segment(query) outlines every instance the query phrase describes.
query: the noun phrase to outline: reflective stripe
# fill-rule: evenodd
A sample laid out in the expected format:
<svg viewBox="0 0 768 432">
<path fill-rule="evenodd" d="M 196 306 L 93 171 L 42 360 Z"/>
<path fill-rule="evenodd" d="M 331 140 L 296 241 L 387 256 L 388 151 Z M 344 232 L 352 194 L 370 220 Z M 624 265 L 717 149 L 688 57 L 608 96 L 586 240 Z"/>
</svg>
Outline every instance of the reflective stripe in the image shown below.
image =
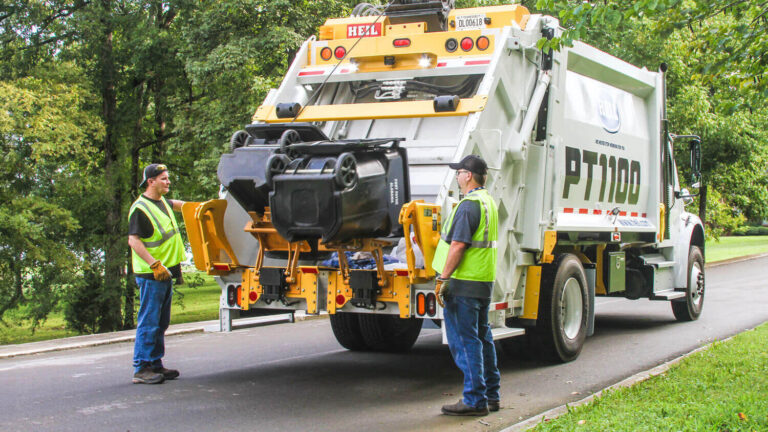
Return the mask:
<svg viewBox="0 0 768 432">
<path fill-rule="evenodd" d="M 476 248 L 496 248 L 498 242 L 494 241 L 472 241 L 471 243 L 471 247 Z"/>
<path fill-rule="evenodd" d="M 494 248 L 498 245 L 496 241 L 487 241 L 487 233 L 486 235 L 486 241 L 472 241 L 470 242 L 470 246 L 474 248 Z M 447 243 L 450 243 L 447 238 L 447 234 L 441 234 L 441 240 L 442 240 Z"/>
<path fill-rule="evenodd" d="M 162 225 L 155 215 L 150 209 L 147 203 L 141 200 L 136 201 L 136 205 L 144 208 L 146 214 L 153 219 L 158 230 L 161 235 L 161 239 L 157 241 L 149 242 L 144 242 L 145 247 L 149 248 L 156 247 L 161 245 L 172 237 L 179 232 L 178 228 L 177 228 L 174 223 L 174 227 L 169 233 L 164 230 Z M 172 218 L 171 221 L 173 223 L 175 222 Z"/>
</svg>

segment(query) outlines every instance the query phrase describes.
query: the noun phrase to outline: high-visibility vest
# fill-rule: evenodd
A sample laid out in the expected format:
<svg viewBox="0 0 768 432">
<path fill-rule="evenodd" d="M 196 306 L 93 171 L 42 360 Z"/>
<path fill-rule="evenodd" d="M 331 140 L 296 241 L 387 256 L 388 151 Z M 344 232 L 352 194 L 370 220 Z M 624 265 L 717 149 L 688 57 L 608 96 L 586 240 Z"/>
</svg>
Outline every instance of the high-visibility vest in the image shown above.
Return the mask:
<svg viewBox="0 0 768 432">
<path fill-rule="evenodd" d="M 156 259 L 161 261 L 168 268 L 175 266 L 184 260 L 185 256 L 183 243 L 178 225 L 173 212 L 172 208 L 164 198 L 160 199 L 167 210 L 167 214 L 160 210 L 157 205 L 142 195 L 133 204 L 129 212 L 129 220 L 134 211 L 138 210 L 144 212 L 153 226 L 153 232 L 150 237 L 141 239 L 150 254 Z M 132 264 L 134 273 L 153 273 L 150 264 L 144 261 L 136 252 L 132 250 Z"/>
<path fill-rule="evenodd" d="M 473 235 L 470 247 L 465 250 L 462 260 L 451 276 L 455 279 L 488 282 L 494 282 L 496 272 L 498 228 L 498 212 L 495 202 L 485 189 L 478 189 L 468 194 L 453 210 L 441 229 L 441 237 L 438 243 L 432 265 L 435 271 L 441 274 L 445 265 L 450 245 L 447 240 L 456 212 L 463 201 L 476 201 L 480 206 L 481 219 L 477 229 Z"/>
</svg>

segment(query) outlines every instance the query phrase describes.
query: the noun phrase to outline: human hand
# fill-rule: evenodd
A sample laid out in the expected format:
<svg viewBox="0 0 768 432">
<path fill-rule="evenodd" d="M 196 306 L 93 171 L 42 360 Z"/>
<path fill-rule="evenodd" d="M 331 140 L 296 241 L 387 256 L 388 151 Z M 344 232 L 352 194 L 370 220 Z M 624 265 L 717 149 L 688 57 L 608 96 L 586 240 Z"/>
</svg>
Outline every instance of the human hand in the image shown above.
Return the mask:
<svg viewBox="0 0 768 432">
<path fill-rule="evenodd" d="M 160 281 L 166 281 L 170 280 L 172 275 L 168 269 L 164 266 L 160 260 L 156 260 L 149 266 L 153 271 L 154 276 L 155 280 Z"/>
</svg>

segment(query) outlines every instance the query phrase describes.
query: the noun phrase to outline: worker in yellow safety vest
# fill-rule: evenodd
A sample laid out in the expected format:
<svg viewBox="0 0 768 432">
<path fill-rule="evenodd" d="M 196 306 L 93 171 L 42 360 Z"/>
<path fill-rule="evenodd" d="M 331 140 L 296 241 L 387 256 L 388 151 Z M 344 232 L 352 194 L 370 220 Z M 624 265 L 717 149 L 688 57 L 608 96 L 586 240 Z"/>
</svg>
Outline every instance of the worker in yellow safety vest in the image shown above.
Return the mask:
<svg viewBox="0 0 768 432">
<path fill-rule="evenodd" d="M 432 266 L 438 275 L 436 292 L 444 302 L 444 323 L 449 347 L 455 362 L 464 375 L 464 385 L 463 398 L 456 403 L 442 406 L 442 413 L 447 415 L 468 416 L 481 416 L 500 409 L 500 377 L 492 335 L 488 320 L 489 308 L 497 263 L 498 215 L 496 204 L 484 186 L 487 178 L 487 163 L 477 155 L 468 155 L 459 162 L 448 165 L 456 171 L 457 182 L 464 197 L 453 209 L 443 225 Z"/>
<path fill-rule="evenodd" d="M 185 258 L 185 252 L 178 224 L 172 211 L 181 211 L 183 201 L 166 199 L 162 197 L 168 193 L 171 184 L 167 167 L 162 164 L 150 164 L 143 170 L 143 179 L 139 186 L 146 187 L 145 191 L 132 205 L 129 212 L 129 230 L 128 243 L 132 250 L 132 265 L 135 279 L 140 291 L 140 302 L 133 360 L 134 372 L 133 383 L 158 384 L 165 380 L 178 378 L 179 374 L 178 370 L 166 369 L 161 360 L 164 355 L 164 335 L 170 322 L 173 277 L 181 284 L 181 263 Z"/>
</svg>

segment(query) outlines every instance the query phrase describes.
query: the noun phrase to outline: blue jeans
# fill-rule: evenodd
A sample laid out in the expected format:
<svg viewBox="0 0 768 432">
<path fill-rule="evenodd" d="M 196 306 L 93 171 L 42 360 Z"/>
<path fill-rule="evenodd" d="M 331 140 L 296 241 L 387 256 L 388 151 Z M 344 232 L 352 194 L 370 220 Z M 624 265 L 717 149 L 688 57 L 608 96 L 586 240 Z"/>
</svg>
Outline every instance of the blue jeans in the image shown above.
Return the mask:
<svg viewBox="0 0 768 432">
<path fill-rule="evenodd" d="M 172 281 L 158 281 L 136 277 L 136 281 L 140 292 L 140 305 L 137 320 L 138 320 L 134 351 L 133 365 L 136 372 L 145 367 L 162 367 L 162 358 L 164 354 L 164 334 L 168 327 L 170 320 L 172 293 Z"/>
<path fill-rule="evenodd" d="M 463 396 L 465 404 L 477 408 L 485 407 L 488 400 L 500 400 L 500 375 L 497 365 L 496 353 L 490 327 L 488 323 L 489 299 L 482 299 L 460 296 L 445 295 L 444 320 L 449 348 L 456 364 L 464 375 L 464 387 Z"/>
</svg>

